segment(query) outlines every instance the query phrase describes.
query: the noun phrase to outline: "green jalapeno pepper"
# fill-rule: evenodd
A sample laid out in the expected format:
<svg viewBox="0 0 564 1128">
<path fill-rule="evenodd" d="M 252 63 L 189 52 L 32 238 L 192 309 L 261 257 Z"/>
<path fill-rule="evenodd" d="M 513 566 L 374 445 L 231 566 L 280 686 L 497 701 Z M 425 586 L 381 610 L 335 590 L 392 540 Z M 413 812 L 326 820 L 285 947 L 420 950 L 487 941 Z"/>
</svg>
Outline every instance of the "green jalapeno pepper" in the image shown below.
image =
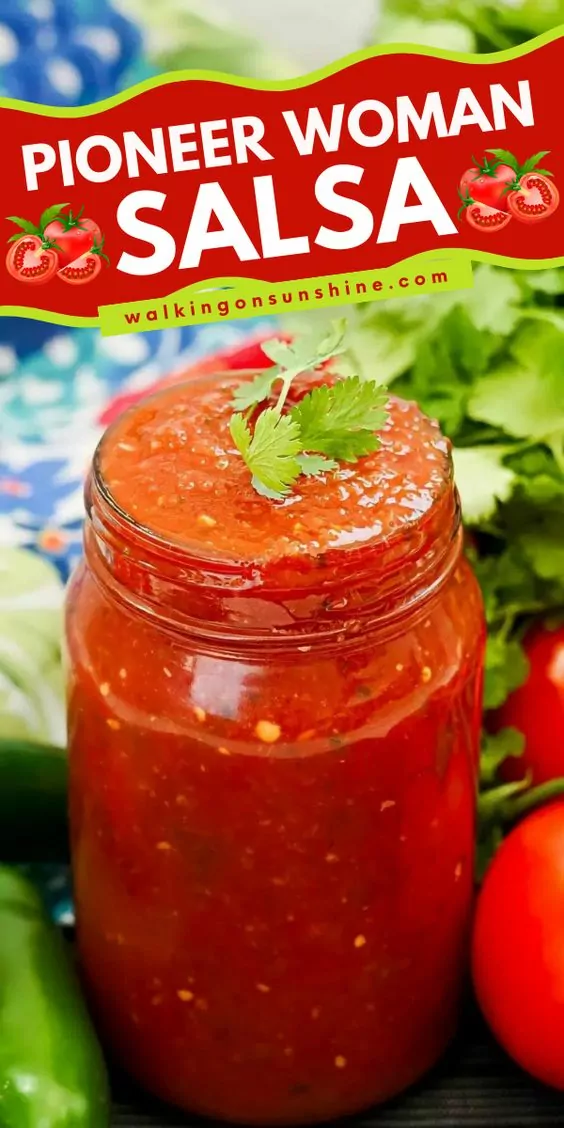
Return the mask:
<svg viewBox="0 0 564 1128">
<path fill-rule="evenodd" d="M 48 745 L 13 739 L 0 739 L 0 861 L 21 863 L 66 862 L 68 858 L 67 790 L 67 755 L 64 749 Z"/>
<path fill-rule="evenodd" d="M 33 886 L 17 871 L 0 865 L 0 1125 L 4 1128 L 107 1128 L 109 1121 L 108 1083 L 104 1061 L 62 936 L 46 915 L 39 896 Z"/>
</svg>

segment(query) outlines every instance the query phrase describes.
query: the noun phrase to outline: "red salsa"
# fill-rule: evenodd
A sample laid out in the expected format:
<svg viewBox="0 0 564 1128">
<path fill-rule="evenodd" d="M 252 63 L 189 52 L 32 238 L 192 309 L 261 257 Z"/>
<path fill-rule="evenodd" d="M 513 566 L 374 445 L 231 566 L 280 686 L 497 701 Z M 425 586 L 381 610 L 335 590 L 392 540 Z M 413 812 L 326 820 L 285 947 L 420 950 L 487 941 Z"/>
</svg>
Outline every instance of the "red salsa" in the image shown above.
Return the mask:
<svg viewBox="0 0 564 1128">
<path fill-rule="evenodd" d="M 449 444 L 416 406 L 392 397 L 379 451 L 320 479 L 302 478 L 288 498 L 278 503 L 257 495 L 229 433 L 234 378 L 207 378 L 164 390 L 121 416 L 101 441 L 88 486 L 85 558 L 70 587 L 67 612 L 73 859 L 80 952 L 87 983 L 103 1030 L 124 1065 L 156 1094 L 195 1112 L 260 1125 L 322 1121 L 353 1112 L 402 1091 L 434 1063 L 453 1033 L 465 970 L 473 884 L 474 816 L 484 630 L 479 590 L 462 550 Z"/>
</svg>

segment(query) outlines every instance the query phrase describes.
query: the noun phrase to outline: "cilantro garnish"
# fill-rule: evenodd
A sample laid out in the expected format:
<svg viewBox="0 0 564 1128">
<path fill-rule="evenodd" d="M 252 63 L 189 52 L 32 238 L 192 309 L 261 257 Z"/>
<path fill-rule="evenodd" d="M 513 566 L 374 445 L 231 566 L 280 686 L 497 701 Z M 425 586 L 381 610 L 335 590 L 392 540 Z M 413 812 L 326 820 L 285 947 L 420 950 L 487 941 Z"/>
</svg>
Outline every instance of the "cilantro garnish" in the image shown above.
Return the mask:
<svg viewBox="0 0 564 1128">
<path fill-rule="evenodd" d="M 275 339 L 263 344 L 263 352 L 276 363 L 274 368 L 258 375 L 252 382 L 241 384 L 236 390 L 233 402 L 238 411 L 232 418 L 230 425 L 232 437 L 251 473 L 253 485 L 258 492 L 273 499 L 284 497 L 301 475 L 315 476 L 338 469 L 338 461 L 352 462 L 378 449 L 381 441 L 377 433 L 386 423 L 387 390 L 374 381 L 364 381 L 357 375 L 351 375 L 334 383 L 315 387 L 288 411 L 283 411 L 291 384 L 298 375 L 317 368 L 345 352 L 345 319 L 333 323 L 328 333 L 319 341 L 308 339 L 290 343 Z M 249 417 L 271 396 L 278 383 L 280 387 L 275 405 L 262 410 L 256 418 L 253 429 Z"/>
<path fill-rule="evenodd" d="M 232 437 L 253 476 L 253 484 L 263 488 L 271 494 L 285 493 L 301 472 L 297 457 L 301 449 L 301 440 L 298 426 L 289 415 L 281 415 L 273 408 L 268 408 L 259 415 L 252 433 L 243 415 L 237 414 L 233 416 L 230 426 Z"/>
</svg>

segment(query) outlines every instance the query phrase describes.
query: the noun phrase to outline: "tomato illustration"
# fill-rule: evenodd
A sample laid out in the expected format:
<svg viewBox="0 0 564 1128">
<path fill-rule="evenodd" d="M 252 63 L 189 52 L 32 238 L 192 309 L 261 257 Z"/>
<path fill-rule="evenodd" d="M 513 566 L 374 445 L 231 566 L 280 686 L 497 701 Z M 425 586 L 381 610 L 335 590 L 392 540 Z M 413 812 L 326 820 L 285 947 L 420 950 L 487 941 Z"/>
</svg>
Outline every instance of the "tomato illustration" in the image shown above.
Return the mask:
<svg viewBox="0 0 564 1128">
<path fill-rule="evenodd" d="M 6 257 L 6 264 L 8 271 L 12 277 L 20 281 L 35 285 L 45 284 L 56 275 L 59 265 L 59 261 L 57 253 L 51 246 L 49 242 L 36 235 L 24 235 L 11 245 Z"/>
<path fill-rule="evenodd" d="M 488 207 L 504 211 L 508 211 L 507 194 L 507 187 L 515 182 L 515 170 L 507 164 L 485 158 L 482 163 L 478 163 L 464 172 L 460 182 L 460 194 L 462 198 L 469 197 L 478 203 L 482 203 Z"/>
<path fill-rule="evenodd" d="M 75 217 L 72 211 L 62 213 L 45 227 L 44 235 L 56 244 L 58 250 L 61 266 L 69 265 L 92 249 L 95 243 L 99 243 L 102 237 L 100 228 L 96 222 L 89 218 L 82 218 L 82 209 Z"/>
<path fill-rule="evenodd" d="M 493 233 L 501 230 L 507 226 L 511 220 L 511 214 L 497 208 L 490 207 L 482 203 L 472 201 L 464 204 L 466 219 L 470 226 L 479 231 L 485 233 Z"/>
<path fill-rule="evenodd" d="M 546 176 L 537 172 L 533 172 L 522 176 L 516 189 L 508 193 L 507 202 L 510 213 L 521 222 L 530 224 L 539 222 L 551 216 L 559 206 L 559 192 L 553 181 Z"/>
<path fill-rule="evenodd" d="M 63 281 L 71 285 L 83 285 L 93 281 L 98 275 L 102 268 L 102 260 L 109 262 L 108 258 L 103 252 L 103 237 L 100 243 L 95 242 L 89 250 L 58 270 L 58 277 Z"/>
</svg>

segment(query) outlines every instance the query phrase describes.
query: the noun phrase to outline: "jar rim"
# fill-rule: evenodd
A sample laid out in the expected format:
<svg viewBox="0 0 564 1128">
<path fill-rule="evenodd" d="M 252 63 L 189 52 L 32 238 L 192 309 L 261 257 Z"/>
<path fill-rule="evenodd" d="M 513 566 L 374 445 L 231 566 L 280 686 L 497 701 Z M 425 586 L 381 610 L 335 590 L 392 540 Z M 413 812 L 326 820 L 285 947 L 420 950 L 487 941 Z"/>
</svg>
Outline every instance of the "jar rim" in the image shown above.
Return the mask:
<svg viewBox="0 0 564 1128">
<path fill-rule="evenodd" d="M 202 543 L 176 539 L 144 525 L 120 505 L 105 480 L 101 464 L 104 447 L 126 412 L 108 426 L 96 447 L 85 493 L 89 520 L 85 537 L 88 553 L 92 544 L 99 582 L 107 584 L 109 576 L 120 599 L 174 629 L 251 641 L 267 637 L 281 645 L 300 636 L 339 637 L 376 628 L 386 630 L 428 603 L 442 587 L 460 554 L 461 535 L 459 498 L 454 484 L 452 458 L 445 459 L 445 475 L 429 508 L 401 528 L 347 545 L 329 546 L 318 554 L 289 555 L 266 562 L 247 560 L 219 551 L 202 551 Z M 173 386 L 181 388 L 220 379 L 227 382 L 256 371 L 212 372 L 185 380 L 171 380 L 143 399 L 145 403 L 168 393 Z M 137 404 L 126 410 L 136 412 Z"/>
<path fill-rule="evenodd" d="M 212 371 L 185 379 L 173 377 L 129 407 L 108 425 L 97 443 L 92 460 L 92 478 L 96 492 L 118 524 L 149 547 L 162 550 L 178 558 L 213 569 L 246 575 L 250 569 L 264 568 L 264 561 L 243 560 L 221 549 L 205 550 L 203 543 L 162 533 L 138 520 L 116 500 L 105 478 L 101 464 L 104 447 L 126 415 L 135 413 L 140 402 L 146 404 L 167 394 L 173 388 L 193 387 L 215 380 L 227 381 L 255 376 L 265 369 L 249 369 Z M 445 495 L 454 485 L 454 470 L 452 457 L 448 455 L 448 469 L 428 511 L 404 526 L 394 529 L 383 535 L 375 533 L 370 539 L 345 545 L 332 545 L 323 550 L 323 555 L 336 561 L 349 558 L 360 552 L 365 553 L 372 549 L 384 552 L 390 547 L 405 540 L 407 534 L 412 534 L 439 506 Z M 315 554 L 307 554 L 311 560 L 315 559 Z M 286 558 L 275 558 L 275 564 Z"/>
<path fill-rule="evenodd" d="M 137 520 L 132 513 L 122 507 L 114 496 L 105 479 L 101 464 L 103 448 L 126 415 L 133 414 L 141 401 L 145 404 L 166 394 L 173 387 L 193 386 L 211 380 L 227 378 L 235 372 L 221 370 L 183 379 L 175 378 L 167 380 L 134 403 L 118 416 L 106 427 L 95 448 L 92 460 L 92 473 L 94 486 L 98 495 L 107 506 L 113 517 L 136 536 L 140 536 L 149 546 L 174 551 L 175 555 L 211 566 L 216 563 L 220 565 L 238 564 L 237 559 L 219 551 L 214 555 L 200 550 L 201 545 L 196 542 L 189 542 L 185 539 L 165 535 Z M 236 370 L 236 377 L 254 376 L 260 373 L 260 369 Z"/>
</svg>

